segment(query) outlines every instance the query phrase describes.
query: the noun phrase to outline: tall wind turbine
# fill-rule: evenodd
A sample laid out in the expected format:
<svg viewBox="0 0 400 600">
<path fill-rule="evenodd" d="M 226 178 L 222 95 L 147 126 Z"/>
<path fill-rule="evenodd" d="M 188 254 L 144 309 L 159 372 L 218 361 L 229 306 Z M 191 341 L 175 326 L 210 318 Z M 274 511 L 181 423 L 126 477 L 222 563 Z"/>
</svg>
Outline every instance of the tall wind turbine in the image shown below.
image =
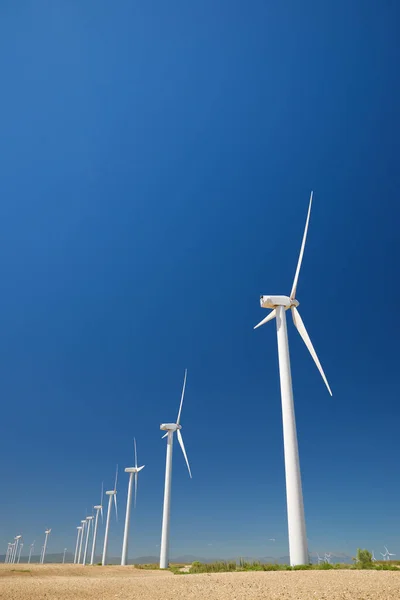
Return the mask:
<svg viewBox="0 0 400 600">
<path fill-rule="evenodd" d="M 114 499 L 116 518 L 118 522 L 117 498 L 116 500 L 117 489 L 118 469 L 118 464 L 116 470 L 116 475 L 114 489 L 106 492 L 105 494 L 109 496 L 109 500 L 107 514 L 104 542 L 102 560 L 102 566 L 106 565 L 107 557 L 108 538 L 109 534 L 110 520 L 111 515 L 112 499 Z"/>
<path fill-rule="evenodd" d="M 395 554 L 389 552 L 386 546 L 384 546 L 386 551 L 387 559 L 387 560 L 391 560 L 390 558 L 391 556 L 395 556 Z"/>
<path fill-rule="evenodd" d="M 75 552 L 74 559 L 74 564 L 76 564 L 78 559 L 78 552 L 80 540 L 80 538 L 82 530 L 82 526 L 77 526 L 77 536 Z"/>
<path fill-rule="evenodd" d="M 137 454 L 136 441 L 134 437 L 134 443 L 135 465 L 134 467 L 125 468 L 125 472 L 130 474 L 129 477 L 125 523 L 124 532 L 121 561 L 121 565 L 125 566 L 127 564 L 128 544 L 128 540 L 130 521 L 132 495 L 133 477 L 134 479 L 135 490 L 134 495 L 134 507 L 136 507 L 137 492 L 138 480 L 138 474 L 145 466 L 138 467 L 137 460 Z"/>
<path fill-rule="evenodd" d="M 86 563 L 86 561 L 88 546 L 90 534 L 91 524 L 94 517 L 93 516 L 89 516 L 86 518 L 87 524 L 86 538 L 85 545 L 84 554 L 83 559 L 83 563 L 81 564 L 85 565 Z"/>
<path fill-rule="evenodd" d="M 30 545 L 30 547 L 28 561 L 29 564 L 31 562 L 31 558 L 34 547 L 35 541 Z"/>
<path fill-rule="evenodd" d="M 176 423 L 168 423 L 160 425 L 160 429 L 167 432 L 163 437 L 167 437 L 166 469 L 165 476 L 165 484 L 162 528 L 160 558 L 160 569 L 167 569 L 169 564 L 169 543 L 170 521 L 171 482 L 172 465 L 173 435 L 175 431 L 187 465 L 190 477 L 192 477 L 191 472 L 182 437 L 181 430 L 180 420 L 186 384 L 187 374 L 187 369 L 185 369 L 184 381 L 178 415 Z"/>
<path fill-rule="evenodd" d="M 14 545 L 14 549 L 11 562 L 14 563 L 16 562 L 17 554 L 18 550 L 18 546 L 20 541 L 22 537 L 22 535 L 18 535 L 14 538 L 15 540 Z"/>
<path fill-rule="evenodd" d="M 313 193 L 311 192 L 307 218 L 296 271 L 290 296 L 277 296 L 261 295 L 260 300 L 261 307 L 273 309 L 255 328 L 256 328 L 276 318 L 278 351 L 280 379 L 282 407 L 284 447 L 288 524 L 290 560 L 292 566 L 308 563 L 308 553 L 301 478 L 293 396 L 286 317 L 286 310 L 291 309 L 294 324 L 310 353 L 331 395 L 332 393 L 318 358 L 297 308 L 299 303 L 296 299 L 296 293 L 299 275 L 303 257 L 309 222 L 312 203 Z"/>
<path fill-rule="evenodd" d="M 101 495 L 101 499 L 100 504 L 93 507 L 96 511 L 96 515 L 95 519 L 93 537 L 92 545 L 91 558 L 90 564 L 93 565 L 94 563 L 95 553 L 96 541 L 97 537 L 98 523 L 99 513 L 101 513 L 102 523 L 103 521 L 103 509 L 102 505 L 103 499 L 103 484 L 102 482 Z"/>
<path fill-rule="evenodd" d="M 44 562 L 46 551 L 47 547 L 48 537 L 51 532 L 51 529 L 47 529 L 46 531 L 45 529 L 45 540 L 43 548 L 41 563 L 43 564 Z"/>
</svg>

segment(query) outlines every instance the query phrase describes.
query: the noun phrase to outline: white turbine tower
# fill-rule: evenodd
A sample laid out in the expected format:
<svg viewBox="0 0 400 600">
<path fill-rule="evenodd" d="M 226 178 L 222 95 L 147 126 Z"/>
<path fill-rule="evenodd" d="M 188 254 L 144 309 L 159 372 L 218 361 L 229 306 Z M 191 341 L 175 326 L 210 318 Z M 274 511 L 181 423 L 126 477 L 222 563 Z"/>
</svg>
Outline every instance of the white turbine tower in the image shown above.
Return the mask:
<svg viewBox="0 0 400 600">
<path fill-rule="evenodd" d="M 63 564 L 65 564 L 65 559 L 67 548 L 64 548 L 63 555 Z"/>
<path fill-rule="evenodd" d="M 372 562 L 376 562 L 376 558 L 374 554 L 374 550 L 372 550 Z"/>
<path fill-rule="evenodd" d="M 191 472 L 182 437 L 181 430 L 180 420 L 186 384 L 187 374 L 187 369 L 185 369 L 184 381 L 178 415 L 176 423 L 161 424 L 160 429 L 167 432 L 163 437 L 167 437 L 166 469 L 165 476 L 165 484 L 162 528 L 160 558 L 160 569 L 167 569 L 169 564 L 169 542 L 170 520 L 171 483 L 172 467 L 173 435 L 175 431 L 187 465 L 190 477 L 192 477 Z"/>
<path fill-rule="evenodd" d="M 325 553 L 324 558 L 326 563 L 330 564 L 331 553 Z"/>
<path fill-rule="evenodd" d="M 127 564 L 128 544 L 128 540 L 130 521 L 132 495 L 133 477 L 134 479 L 135 490 L 134 495 L 134 507 L 136 507 L 137 492 L 138 482 L 138 474 L 145 466 L 138 467 L 137 460 L 137 455 L 136 440 L 134 439 L 135 466 L 131 467 L 125 468 L 125 472 L 129 474 L 129 479 L 127 497 L 126 515 L 125 522 L 123 542 L 122 550 L 121 565 L 125 566 Z"/>
<path fill-rule="evenodd" d="M 22 541 L 19 547 L 18 560 L 17 562 L 20 563 L 20 559 L 22 550 L 24 545 Z"/>
<path fill-rule="evenodd" d="M 98 523 L 99 513 L 101 513 L 102 523 L 103 521 L 103 509 L 102 505 L 103 499 L 103 485 L 102 483 L 101 496 L 101 500 L 99 505 L 94 506 L 95 511 L 96 509 L 96 514 L 94 528 L 92 545 L 91 558 L 90 564 L 92 565 L 94 564 L 95 552 L 97 535 L 98 527 Z"/>
<path fill-rule="evenodd" d="M 7 551 L 5 557 L 5 561 L 3 562 L 7 563 L 9 562 L 9 558 L 11 553 L 12 543 L 8 543 L 7 547 Z"/>
<path fill-rule="evenodd" d="M 80 540 L 80 538 L 82 530 L 82 526 L 77 526 L 77 536 L 75 552 L 74 559 L 74 564 L 76 564 L 78 559 L 78 552 Z"/>
<path fill-rule="evenodd" d="M 87 523 L 86 533 L 85 550 L 84 549 L 83 563 L 81 564 L 85 565 L 86 561 L 88 546 L 90 534 L 91 524 L 94 517 L 89 515 L 86 519 Z"/>
<path fill-rule="evenodd" d="M 78 559 L 77 561 L 79 565 L 81 561 L 82 549 L 84 536 L 85 532 L 86 520 L 81 520 L 82 527 L 82 531 L 81 531 L 79 544 Z"/>
<path fill-rule="evenodd" d="M 383 558 L 383 560 L 388 560 L 388 555 L 386 550 L 385 554 L 384 554 L 380 552 L 380 553 Z"/>
<path fill-rule="evenodd" d="M 41 561 L 42 565 L 44 562 L 45 556 L 47 547 L 48 537 L 51 532 L 51 529 L 47 529 L 46 531 L 45 529 L 45 540 L 43 548 L 42 556 Z"/>
<path fill-rule="evenodd" d="M 30 546 L 28 561 L 29 564 L 31 562 L 31 558 L 35 543 L 35 540 Z"/>
<path fill-rule="evenodd" d="M 286 310 L 291 309 L 294 324 L 308 349 L 331 395 L 332 393 L 318 358 L 297 308 L 299 303 L 296 299 L 296 293 L 299 275 L 303 257 L 311 209 L 313 193 L 311 192 L 309 207 L 299 258 L 290 296 L 273 296 L 265 295 L 260 297 L 261 307 L 273 309 L 255 328 L 256 328 L 276 317 L 278 351 L 282 408 L 287 505 L 290 560 L 292 566 L 308 563 L 308 553 L 302 489 L 296 426 L 291 375 L 286 318 Z"/>
<path fill-rule="evenodd" d="M 22 537 L 22 535 L 19 535 L 14 538 L 15 542 L 14 543 L 14 549 L 11 562 L 14 563 L 16 562 L 18 549 L 19 542 Z"/>
<path fill-rule="evenodd" d="M 107 552 L 109 531 L 111 514 L 112 502 L 113 497 L 114 499 L 116 517 L 117 522 L 118 520 L 117 500 L 116 498 L 117 490 L 118 468 L 118 464 L 116 470 L 116 475 L 114 489 L 106 492 L 105 494 L 109 496 L 109 500 L 107 514 L 105 531 L 103 551 L 102 560 L 102 564 L 103 566 L 107 564 Z"/>
</svg>

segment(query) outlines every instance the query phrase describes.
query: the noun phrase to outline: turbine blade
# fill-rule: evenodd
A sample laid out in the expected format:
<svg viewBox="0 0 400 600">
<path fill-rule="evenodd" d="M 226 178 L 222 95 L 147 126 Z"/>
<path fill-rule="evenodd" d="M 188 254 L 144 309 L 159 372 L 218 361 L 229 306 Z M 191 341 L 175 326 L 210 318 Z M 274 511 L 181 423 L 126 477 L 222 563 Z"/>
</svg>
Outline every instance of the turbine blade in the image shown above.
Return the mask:
<svg viewBox="0 0 400 600">
<path fill-rule="evenodd" d="M 255 329 L 263 325 L 269 321 L 276 317 L 276 311 L 274 308 L 262 321 L 257 324 L 254 328 Z"/>
<path fill-rule="evenodd" d="M 134 437 L 134 446 L 135 462 L 135 466 L 137 469 L 137 453 L 136 440 Z"/>
<path fill-rule="evenodd" d="M 117 463 L 116 470 L 116 475 L 115 480 L 114 491 L 116 491 L 118 478 L 118 465 Z"/>
<path fill-rule="evenodd" d="M 168 436 L 168 432 L 164 434 L 161 439 L 163 439 Z"/>
<path fill-rule="evenodd" d="M 135 472 L 134 476 L 135 480 L 134 500 L 134 508 L 136 508 L 137 495 L 138 481 L 138 472 Z"/>
<path fill-rule="evenodd" d="M 303 340 L 311 355 L 320 373 L 331 396 L 332 396 L 332 392 L 329 385 L 319 360 L 312 344 L 298 310 L 293 306 L 291 307 L 293 320 L 294 324 Z"/>
<path fill-rule="evenodd" d="M 293 299 L 295 298 L 298 281 L 301 266 L 303 257 L 306 240 L 308 229 L 310 216 L 313 197 L 313 192 L 311 192 L 308 211 L 305 228 L 302 241 L 298 262 L 293 283 L 292 289 L 290 294 L 290 298 Z"/>
<path fill-rule="evenodd" d="M 101 515 L 101 519 L 103 525 L 103 509 L 102 504 L 100 509 Z"/>
<path fill-rule="evenodd" d="M 103 501 L 103 496 L 104 486 L 104 482 L 102 482 L 101 491 L 101 499 L 100 504 L 102 507 Z"/>
<path fill-rule="evenodd" d="M 116 519 L 117 523 L 118 521 L 118 514 L 117 501 L 116 494 L 113 494 L 115 507 Z"/>
<path fill-rule="evenodd" d="M 176 424 L 180 424 L 181 411 L 182 409 L 183 402 L 185 391 L 187 375 L 187 369 L 185 369 L 184 381 L 183 386 L 181 397 L 180 405 L 177 419 Z"/>
<path fill-rule="evenodd" d="M 190 467 L 185 449 L 183 441 L 182 435 L 179 429 L 177 429 L 177 433 L 178 441 L 181 447 L 189 472 L 190 478 L 192 478 Z"/>
</svg>

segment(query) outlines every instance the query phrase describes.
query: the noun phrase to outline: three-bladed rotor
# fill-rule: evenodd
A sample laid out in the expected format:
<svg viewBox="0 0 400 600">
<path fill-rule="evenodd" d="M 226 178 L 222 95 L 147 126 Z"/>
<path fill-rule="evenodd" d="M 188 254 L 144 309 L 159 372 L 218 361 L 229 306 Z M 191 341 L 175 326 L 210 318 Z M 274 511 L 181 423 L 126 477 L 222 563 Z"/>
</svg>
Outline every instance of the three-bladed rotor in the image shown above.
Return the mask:
<svg viewBox="0 0 400 600">
<path fill-rule="evenodd" d="M 168 436 L 171 431 L 171 435 L 176 432 L 179 444 L 183 453 L 187 466 L 190 477 L 192 477 L 191 471 L 185 448 L 181 432 L 181 428 L 180 421 L 183 403 L 185 392 L 187 376 L 187 369 L 185 369 L 184 379 L 181 397 L 179 409 L 176 423 L 165 423 L 160 425 L 160 429 L 168 432 L 162 437 L 164 438 Z"/>
<path fill-rule="evenodd" d="M 134 473 L 134 482 L 135 486 L 134 497 L 134 507 L 136 507 L 137 496 L 138 482 L 138 473 L 143 469 L 145 465 L 138 467 L 137 454 L 136 440 L 134 437 L 134 452 L 135 466 L 133 467 L 129 467 L 125 468 L 125 472 L 130 473 Z"/>
<path fill-rule="evenodd" d="M 253 328 L 255 329 L 276 318 L 276 307 L 283 306 L 286 310 L 290 309 L 291 311 L 294 324 L 304 342 L 312 357 L 331 396 L 332 392 L 329 385 L 326 377 L 314 348 L 308 334 L 303 321 L 297 308 L 300 303 L 295 299 L 299 276 L 303 258 L 308 229 L 313 197 L 313 191 L 311 193 L 306 222 L 298 261 L 290 296 L 282 296 L 264 295 L 260 296 L 260 304 L 262 308 L 269 308 L 273 310 L 259 323 Z"/>
</svg>

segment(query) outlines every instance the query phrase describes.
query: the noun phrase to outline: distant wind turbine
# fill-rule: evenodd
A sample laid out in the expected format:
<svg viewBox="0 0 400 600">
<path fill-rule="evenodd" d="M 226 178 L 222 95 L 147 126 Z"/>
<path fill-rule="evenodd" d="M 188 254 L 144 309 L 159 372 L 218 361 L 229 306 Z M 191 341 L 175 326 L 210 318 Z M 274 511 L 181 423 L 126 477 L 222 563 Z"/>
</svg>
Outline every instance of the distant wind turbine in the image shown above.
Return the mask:
<svg viewBox="0 0 400 600">
<path fill-rule="evenodd" d="M 67 548 L 64 548 L 63 557 L 63 564 L 65 564 L 65 559 Z"/>
<path fill-rule="evenodd" d="M 325 557 L 325 563 L 326 561 L 329 565 L 330 563 L 331 553 L 325 553 L 324 559 Z"/>
<path fill-rule="evenodd" d="M 74 559 L 74 564 L 76 564 L 78 560 L 78 551 L 80 542 L 80 538 L 82 531 L 82 526 L 77 526 L 77 536 L 75 552 Z"/>
<path fill-rule="evenodd" d="M 81 531 L 79 544 L 78 559 L 77 561 L 79 565 L 81 563 L 82 549 L 84 536 L 85 532 L 86 524 L 86 518 L 85 520 L 81 520 L 82 527 L 82 531 Z"/>
<path fill-rule="evenodd" d="M 20 559 L 22 550 L 24 545 L 23 542 L 22 542 L 19 547 L 18 560 L 17 562 L 20 563 Z"/>
<path fill-rule="evenodd" d="M 117 464 L 114 489 L 106 492 L 109 497 L 108 507 L 107 512 L 106 524 L 103 549 L 102 564 L 103 566 L 107 564 L 107 552 L 109 531 L 111 514 L 112 501 L 113 497 L 114 499 L 116 518 L 118 522 L 117 497 L 116 499 L 117 492 L 118 468 Z"/>
<path fill-rule="evenodd" d="M 31 545 L 30 543 L 30 548 L 29 552 L 28 563 L 32 562 L 31 561 L 31 556 L 34 548 L 35 542 L 35 540 Z"/>
<path fill-rule="evenodd" d="M 9 558 L 11 553 L 12 543 L 8 543 L 7 548 L 6 554 L 5 557 L 5 561 L 3 562 L 7 563 L 9 562 Z"/>
<path fill-rule="evenodd" d="M 93 536 L 91 556 L 91 559 L 90 564 L 93 565 L 94 563 L 96 543 L 97 538 L 98 524 L 99 513 L 101 513 L 102 523 L 103 521 L 103 505 L 102 507 L 103 499 L 103 484 L 102 482 L 101 495 L 101 500 L 99 505 L 95 505 L 94 508 L 96 511 Z"/>
<path fill-rule="evenodd" d="M 132 496 L 133 478 L 135 487 L 134 496 L 134 507 L 136 508 L 137 493 L 138 481 L 138 474 L 145 466 L 138 467 L 137 456 L 136 440 L 134 437 L 134 450 L 135 466 L 131 467 L 125 468 L 125 472 L 129 474 L 129 479 L 127 497 L 127 501 L 125 522 L 123 542 L 122 551 L 121 561 L 121 565 L 125 566 L 127 564 L 128 546 L 128 539 L 129 533 L 130 519 Z"/>
<path fill-rule="evenodd" d="M 15 540 L 14 545 L 14 549 L 11 563 L 15 563 L 17 558 L 18 546 L 20 541 L 22 537 L 22 535 L 18 535 L 14 538 Z"/>
<path fill-rule="evenodd" d="M 384 546 L 386 551 L 387 556 L 387 560 L 391 560 L 390 557 L 391 556 L 395 556 L 395 554 L 389 552 L 386 546 Z"/>
<path fill-rule="evenodd" d="M 47 546 L 48 541 L 48 537 L 51 532 L 51 529 L 47 529 L 46 531 L 45 529 L 45 540 L 43 548 L 41 563 L 43 564 L 44 563 Z"/>
<path fill-rule="evenodd" d="M 163 513 L 160 560 L 160 569 L 167 569 L 169 564 L 169 543 L 170 521 L 171 482 L 172 465 L 173 435 L 175 431 L 187 465 L 190 477 L 192 477 L 191 472 L 182 437 L 181 430 L 180 420 L 186 384 L 187 374 L 187 368 L 185 372 L 180 404 L 176 423 L 168 423 L 160 425 L 160 429 L 167 432 L 163 437 L 167 437 L 166 469 L 165 476 L 165 483 Z"/>
<path fill-rule="evenodd" d="M 84 550 L 83 563 L 81 564 L 85 565 L 86 564 L 86 560 L 88 548 L 89 539 L 90 535 L 91 524 L 94 517 L 89 515 L 86 519 L 87 523 L 86 531 L 86 535 L 85 548 Z"/>
<path fill-rule="evenodd" d="M 324 562 L 324 559 L 321 558 L 317 552 L 317 554 L 318 564 L 322 564 L 320 563 Z"/>
<path fill-rule="evenodd" d="M 372 562 L 376 562 L 376 557 L 375 559 L 374 551 L 372 551 Z"/>
<path fill-rule="evenodd" d="M 261 307 L 273 309 L 255 328 L 259 327 L 276 317 L 282 409 L 287 503 L 290 562 L 292 566 L 308 563 L 308 553 L 301 478 L 296 426 L 291 375 L 289 350 L 286 319 L 286 310 L 291 309 L 294 324 L 310 353 L 331 395 L 332 393 L 319 360 L 297 309 L 299 303 L 296 299 L 298 280 L 304 252 L 312 204 L 313 192 L 311 192 L 310 200 L 304 233 L 297 266 L 290 296 L 279 296 L 261 295 L 260 300 Z"/>
</svg>

